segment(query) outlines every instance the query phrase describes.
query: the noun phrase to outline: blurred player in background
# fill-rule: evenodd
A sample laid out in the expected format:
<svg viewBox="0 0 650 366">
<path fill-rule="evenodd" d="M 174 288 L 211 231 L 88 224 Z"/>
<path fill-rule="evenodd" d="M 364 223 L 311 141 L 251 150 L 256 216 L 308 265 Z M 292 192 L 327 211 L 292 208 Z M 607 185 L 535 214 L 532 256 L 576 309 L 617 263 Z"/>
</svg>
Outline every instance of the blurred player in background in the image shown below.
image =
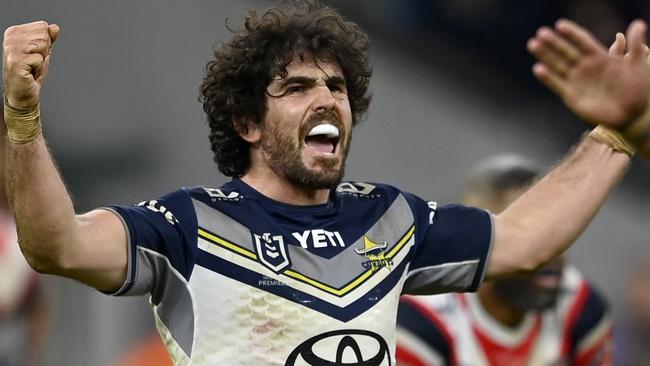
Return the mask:
<svg viewBox="0 0 650 366">
<path fill-rule="evenodd" d="M 397 358 L 399 366 L 463 365 L 482 366 L 519 365 L 611 365 L 611 321 L 605 301 L 589 284 L 574 267 L 565 263 L 564 257 L 559 257 L 533 274 L 500 279 L 484 283 L 475 294 L 451 294 L 428 296 L 402 296 L 398 313 L 398 339 Z M 518 155 L 502 155 L 483 162 L 470 179 L 464 191 L 462 203 L 487 209 L 496 214 L 502 211 L 529 187 L 542 171 L 532 162 Z"/>
<path fill-rule="evenodd" d="M 17 240 L 15 224 L 9 208 L 4 188 L 4 159 L 0 159 L 0 366 L 34 366 L 39 364 L 46 334 L 48 311 L 47 303 L 41 285 L 41 277 L 31 269 L 21 252 Z M 0 117 L 0 155 L 4 152 L 6 133 L 2 114 Z"/>
<path fill-rule="evenodd" d="M 621 310 L 621 317 L 617 321 L 615 327 L 615 357 L 616 365 L 633 366 L 641 366 L 650 365 L 650 258 L 639 258 L 639 262 L 631 268 L 625 279 L 623 286 L 624 292 L 624 303 Z"/>
</svg>

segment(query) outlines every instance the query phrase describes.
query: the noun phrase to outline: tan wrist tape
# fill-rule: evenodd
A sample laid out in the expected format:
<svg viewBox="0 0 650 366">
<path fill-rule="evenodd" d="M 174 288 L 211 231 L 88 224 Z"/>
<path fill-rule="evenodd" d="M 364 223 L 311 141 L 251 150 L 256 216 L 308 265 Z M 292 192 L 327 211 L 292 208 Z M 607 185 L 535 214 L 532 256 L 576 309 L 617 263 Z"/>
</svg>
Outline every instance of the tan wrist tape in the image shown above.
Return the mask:
<svg viewBox="0 0 650 366">
<path fill-rule="evenodd" d="M 650 136 L 650 97 L 644 110 L 640 115 L 630 122 L 627 125 L 622 131 L 623 136 L 629 141 L 638 146 L 639 145 L 644 143 L 646 139 Z"/>
<path fill-rule="evenodd" d="M 618 131 L 601 126 L 596 126 L 589 134 L 590 137 L 598 141 L 606 144 L 610 146 L 613 150 L 626 153 L 628 156 L 633 157 L 637 149 Z"/>
<path fill-rule="evenodd" d="M 11 142 L 18 144 L 25 144 L 33 141 L 42 131 L 42 127 L 40 117 L 40 102 L 33 107 L 25 109 L 21 109 L 15 108 L 9 105 L 5 96 L 4 105 L 4 116 L 8 137 Z"/>
</svg>

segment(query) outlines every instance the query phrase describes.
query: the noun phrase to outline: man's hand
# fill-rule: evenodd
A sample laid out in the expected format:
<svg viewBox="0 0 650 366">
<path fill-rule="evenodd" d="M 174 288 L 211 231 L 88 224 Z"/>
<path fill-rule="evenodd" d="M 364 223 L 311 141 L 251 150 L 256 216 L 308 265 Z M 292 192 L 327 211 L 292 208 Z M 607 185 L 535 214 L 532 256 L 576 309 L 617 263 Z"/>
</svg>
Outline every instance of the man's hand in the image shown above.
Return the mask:
<svg viewBox="0 0 650 366">
<path fill-rule="evenodd" d="M 580 117 L 589 122 L 602 124 L 614 128 L 620 128 L 640 114 L 645 109 L 650 91 L 650 69 L 646 64 L 647 52 L 645 45 L 646 23 L 639 20 L 634 21 L 627 29 L 627 42 L 619 36 L 612 46 L 609 56 L 605 47 L 586 30 L 570 20 L 559 20 L 553 29 L 546 27 L 540 28 L 535 36 L 528 41 L 528 50 L 540 61 L 533 66 L 533 73 L 538 79 L 557 94 L 570 109 Z M 622 58 L 627 45 L 628 53 Z"/>
<path fill-rule="evenodd" d="M 57 25 L 50 25 L 43 21 L 9 27 L 4 33 L 3 52 L 3 67 L 4 89 L 8 104 L 15 108 L 24 109 L 33 107 L 38 103 L 41 88 L 48 71 L 52 45 L 57 38 L 60 30 Z"/>
</svg>

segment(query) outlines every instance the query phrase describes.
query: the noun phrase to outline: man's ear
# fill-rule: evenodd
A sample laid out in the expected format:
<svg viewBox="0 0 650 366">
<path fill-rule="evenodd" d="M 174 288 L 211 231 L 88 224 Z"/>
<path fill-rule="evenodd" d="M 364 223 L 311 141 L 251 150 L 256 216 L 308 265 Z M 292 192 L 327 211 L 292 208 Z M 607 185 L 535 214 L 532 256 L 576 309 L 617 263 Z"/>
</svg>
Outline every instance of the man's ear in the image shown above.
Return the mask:
<svg viewBox="0 0 650 366">
<path fill-rule="evenodd" d="M 256 144 L 261 138 L 261 129 L 259 125 L 250 120 L 246 121 L 238 119 L 236 119 L 233 123 L 234 128 L 242 139 L 247 142 L 251 144 Z"/>
</svg>

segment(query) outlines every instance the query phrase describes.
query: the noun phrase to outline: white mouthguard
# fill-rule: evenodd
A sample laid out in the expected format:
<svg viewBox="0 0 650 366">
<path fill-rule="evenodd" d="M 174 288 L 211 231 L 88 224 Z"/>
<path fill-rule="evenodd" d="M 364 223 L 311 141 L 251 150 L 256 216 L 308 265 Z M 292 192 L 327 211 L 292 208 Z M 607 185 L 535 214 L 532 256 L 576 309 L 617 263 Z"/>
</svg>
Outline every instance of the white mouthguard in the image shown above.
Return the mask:
<svg viewBox="0 0 650 366">
<path fill-rule="evenodd" d="M 339 129 L 333 125 L 329 124 L 320 124 L 311 129 L 311 130 L 307 136 L 324 135 L 328 138 L 335 138 L 339 136 Z"/>
</svg>

